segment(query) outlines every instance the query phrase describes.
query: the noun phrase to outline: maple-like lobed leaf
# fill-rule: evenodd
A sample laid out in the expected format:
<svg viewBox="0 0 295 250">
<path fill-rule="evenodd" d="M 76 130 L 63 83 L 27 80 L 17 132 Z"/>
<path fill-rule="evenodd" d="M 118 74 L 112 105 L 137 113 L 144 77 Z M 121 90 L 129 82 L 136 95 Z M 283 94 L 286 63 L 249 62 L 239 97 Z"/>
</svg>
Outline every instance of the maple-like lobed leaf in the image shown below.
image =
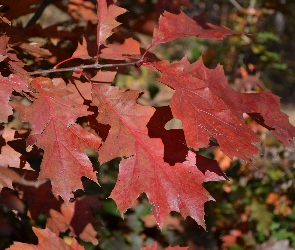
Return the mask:
<svg viewBox="0 0 295 250">
<path fill-rule="evenodd" d="M 18 92 L 19 92 L 23 91 L 27 89 L 27 85 L 19 76 L 12 74 L 8 77 L 3 77 L 0 73 L 0 122 L 7 122 L 8 120 L 8 116 L 13 114 L 12 109 L 12 108 L 9 104 L 10 97 L 13 91 L 14 90 Z"/>
<path fill-rule="evenodd" d="M 244 112 L 248 114 L 251 118 L 261 125 L 265 127 L 271 131 L 275 137 L 287 146 L 293 145 L 293 139 L 295 136 L 295 127 L 290 123 L 287 115 L 280 110 L 280 98 L 268 91 L 260 93 L 255 93 L 243 94 L 237 93 L 236 99 L 242 100 L 241 104 L 241 108 L 243 108 Z"/>
<path fill-rule="evenodd" d="M 175 211 L 180 213 L 184 217 L 190 216 L 200 225 L 205 228 L 204 213 L 204 203 L 211 200 L 215 201 L 202 185 L 206 178 L 204 174 L 195 166 L 195 161 L 194 154 L 190 152 L 185 163 L 176 163 L 173 167 L 163 161 L 163 145 L 159 139 L 150 139 L 143 137 L 145 144 L 137 146 L 135 155 L 120 162 L 119 173 L 115 188 L 113 190 L 110 197 L 114 199 L 120 212 L 123 213 L 130 207 L 141 193 L 146 193 L 150 203 L 154 205 L 153 213 L 160 228 L 163 228 L 164 220 L 171 211 Z"/>
<path fill-rule="evenodd" d="M 125 40 L 123 44 L 119 45 L 109 44 L 108 43 L 107 48 L 102 49 L 101 52 L 100 56 L 105 59 L 119 60 L 123 60 L 127 58 L 136 59 L 138 59 L 141 53 L 140 51 L 140 47 L 139 42 L 131 38 L 129 38 Z"/>
<path fill-rule="evenodd" d="M 78 244 L 76 240 L 74 239 L 73 238 L 71 246 L 68 245 L 60 238 L 49 229 L 48 228 L 42 229 L 34 227 L 32 228 L 38 239 L 38 245 L 16 242 L 8 248 L 6 249 L 9 250 L 21 250 L 19 249 L 26 250 L 53 250 L 51 249 L 60 250 L 85 250 L 83 249 L 85 248 Z"/>
<path fill-rule="evenodd" d="M 165 43 L 174 40 L 178 38 L 189 36 L 194 36 L 205 39 L 222 39 L 229 35 L 240 34 L 240 32 L 234 31 L 228 28 L 214 25 L 206 22 L 204 18 L 205 14 L 202 14 L 196 17 L 191 18 L 181 11 L 180 10 L 180 14 L 174 14 L 164 11 L 163 15 L 159 18 L 159 27 L 154 29 L 152 45 L 155 45 L 161 43 Z"/>
<path fill-rule="evenodd" d="M 112 4 L 108 6 L 106 0 L 97 0 L 97 15 L 98 19 L 97 32 L 97 43 L 98 51 L 99 53 L 100 46 L 105 43 L 106 39 L 112 35 L 113 34 L 112 30 L 121 24 L 115 20 L 116 17 L 126 12 L 127 10 Z"/>
<path fill-rule="evenodd" d="M 97 121 L 103 124 L 109 124 L 111 127 L 107 139 L 99 150 L 99 161 L 104 162 L 117 157 L 130 157 L 121 161 L 119 169 L 119 175 L 114 189 L 110 197 L 114 199 L 120 212 L 123 213 L 129 208 L 141 193 L 145 192 L 149 200 L 155 207 L 153 213 L 160 227 L 162 227 L 166 216 L 172 211 L 179 211 L 184 217 L 190 216 L 196 220 L 199 224 L 205 227 L 204 218 L 204 211 L 203 207 L 205 202 L 213 199 L 201 184 L 209 179 L 216 180 L 216 175 L 209 176 L 209 172 L 204 174 L 196 167 L 196 162 L 195 153 L 189 152 L 186 162 L 176 163 L 174 167 L 163 161 L 164 146 L 161 140 L 157 138 L 150 138 L 148 134 L 147 124 L 154 112 L 153 108 L 140 105 L 136 103 L 140 91 L 124 91 L 112 86 L 105 84 L 93 85 L 93 103 L 99 107 L 99 113 L 97 117 Z M 186 181 L 183 176 L 188 176 Z"/>
<path fill-rule="evenodd" d="M 204 66 L 201 58 L 196 62 L 191 65 L 185 57 L 181 60 L 176 62 L 170 63 L 167 61 L 149 63 L 155 68 L 159 70 L 162 74 L 159 81 L 176 90 L 170 103 L 171 108 L 174 116 L 182 121 L 187 144 L 196 150 L 203 147 L 207 147 L 211 136 L 215 138 L 221 146 L 221 150 L 227 155 L 232 158 L 235 156 L 246 161 L 253 161 L 253 155 L 258 153 L 258 149 L 255 146 L 259 141 L 258 137 L 244 124 L 243 117 L 243 113 L 248 113 L 252 118 L 265 127 L 271 130 L 272 133 L 287 146 L 292 142 L 295 135 L 295 128 L 288 122 L 288 116 L 280 111 L 279 102 L 279 98 L 269 92 L 257 93 L 237 93 L 230 87 L 226 79 L 222 66 L 218 65 L 215 69 L 209 69 Z"/>
<path fill-rule="evenodd" d="M 238 110 L 236 105 L 232 106 L 231 96 L 231 92 L 224 91 L 224 86 L 228 85 L 221 66 L 219 66 L 215 69 L 209 69 L 204 66 L 201 59 L 191 65 L 185 57 L 180 61 L 170 63 L 166 61 L 151 63 L 153 67 L 157 68 L 162 74 L 158 80 L 163 83 L 176 90 L 170 103 L 173 115 L 182 121 L 186 141 L 187 145 L 197 150 L 201 148 L 209 146 L 209 140 L 211 136 L 215 138 L 220 145 L 223 152 L 232 158 L 235 156 L 244 160 L 248 161 L 253 159 L 253 155 L 258 153 L 258 149 L 254 145 L 259 142 L 259 138 L 242 122 L 242 110 Z"/>
<path fill-rule="evenodd" d="M 43 180 L 49 178 L 52 184 L 52 192 L 56 195 L 60 195 L 65 202 L 69 202 L 70 198 L 72 198 L 72 193 L 78 189 L 83 189 L 81 179 L 82 175 L 96 182 L 97 182 L 96 172 L 93 169 L 92 164 L 84 151 L 85 148 L 89 148 L 98 149 L 100 145 L 100 139 L 82 128 L 82 127 L 76 124 L 69 127 L 58 120 L 52 119 L 44 131 L 41 135 L 32 135 L 35 137 L 36 145 L 44 150 L 44 154 L 41 166 L 40 174 L 38 179 Z"/>
<path fill-rule="evenodd" d="M 65 202 L 68 202 L 72 196 L 72 192 L 83 187 L 81 181 L 81 177 L 86 176 L 97 183 L 97 178 L 90 161 L 84 150 L 86 147 L 97 149 L 100 145 L 100 139 L 92 134 L 83 129 L 78 125 L 74 123 L 78 117 L 85 116 L 93 113 L 86 110 L 89 106 L 78 104 L 68 97 L 72 93 L 66 89 L 65 82 L 60 79 L 53 80 L 43 77 L 39 77 L 30 82 L 30 88 L 32 92 L 29 97 L 34 101 L 33 104 L 27 107 L 15 107 L 20 113 L 20 119 L 31 123 L 33 128 L 32 132 L 26 142 L 31 145 L 35 144 L 44 150 L 44 154 L 39 177 L 40 180 L 50 179 L 52 184 L 52 190 L 55 195 L 59 195 L 63 198 Z"/>
</svg>

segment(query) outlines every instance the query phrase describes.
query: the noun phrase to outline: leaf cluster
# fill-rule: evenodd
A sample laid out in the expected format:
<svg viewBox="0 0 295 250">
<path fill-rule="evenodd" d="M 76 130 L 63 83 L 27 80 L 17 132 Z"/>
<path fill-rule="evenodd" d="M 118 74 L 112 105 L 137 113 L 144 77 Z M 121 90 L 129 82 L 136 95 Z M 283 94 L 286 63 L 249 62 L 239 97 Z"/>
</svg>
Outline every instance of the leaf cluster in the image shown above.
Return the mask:
<svg viewBox="0 0 295 250">
<path fill-rule="evenodd" d="M 201 57 L 191 64 L 186 56 L 177 61 L 161 60 L 150 51 L 155 47 L 183 37 L 195 37 L 211 40 L 223 39 L 230 35 L 240 35 L 240 32 L 206 22 L 204 14 L 191 17 L 176 6 L 183 5 L 191 9 L 190 1 L 159 1 L 156 8 L 159 18 L 152 35 L 152 40 L 147 48 L 141 48 L 139 37 L 124 34 L 117 19 L 127 11 L 111 1 L 97 0 L 96 5 L 89 1 L 71 1 L 66 6 L 61 3 L 57 5 L 76 20 L 71 26 L 48 23 L 42 26 L 34 23 L 35 15 L 28 21 L 25 28 L 19 23 L 11 25 L 10 21 L 31 12 L 30 6 L 35 7 L 34 0 L 21 8 L 9 3 L 10 12 L 1 16 L 3 27 L 0 39 L 0 53 L 1 73 L 0 77 L 1 99 L 0 119 L 3 125 L 1 129 L 1 196 L 7 195 L 2 211 L 15 209 L 22 217 L 26 211 L 32 220 L 37 220 L 43 212 L 47 217 L 42 223 L 46 225 L 46 229 L 30 228 L 28 235 L 22 242 L 37 243 L 36 249 L 58 243 L 62 249 L 81 249 L 74 237 L 97 246 L 99 236 L 95 228 L 104 227 L 92 213 L 107 205 L 101 203 L 98 197 L 103 194 L 84 195 L 78 190 L 85 190 L 85 186 L 109 182 L 98 178 L 104 164 L 120 159 L 117 179 L 109 197 L 114 200 L 122 217 L 143 193 L 152 205 L 152 214 L 158 226 L 162 229 L 171 212 L 178 212 L 184 217 L 190 217 L 205 229 L 204 202 L 215 200 L 203 186 L 205 182 L 224 180 L 228 179 L 215 161 L 200 154 L 201 149 L 219 145 L 221 151 L 231 158 L 237 157 L 250 165 L 255 165 L 255 154 L 259 153 L 259 136 L 245 122 L 245 114 L 257 123 L 264 127 L 287 146 L 292 145 L 295 129 L 289 122 L 288 116 L 280 111 L 279 98 L 269 92 L 243 93 L 236 92 L 229 86 L 221 64 L 212 70 L 205 66 Z M 168 106 L 139 105 L 138 99 L 144 91 L 120 88 L 113 85 L 117 72 L 127 70 L 130 66 L 140 71 L 149 70 L 161 75 L 157 81 L 174 92 Z M 166 123 L 176 118 L 182 122 L 182 128 L 166 130 Z M 71 238 L 67 246 L 57 236 L 66 232 Z M 72 45 L 75 32 L 84 34 L 77 46 Z M 169 4 L 171 11 L 158 12 L 159 7 Z M 26 243 L 15 243 L 8 249 L 16 249 Z M 16 192 L 22 195 L 27 204 L 26 209 Z M 117 43 L 112 38 L 117 35 L 124 41 Z M 81 177 L 87 178 L 93 182 L 82 182 Z M 72 52 L 65 50 L 67 46 L 75 48 Z M 40 5 L 35 14 L 45 8 Z M 156 244 L 145 249 L 156 249 Z M 55 66 L 49 67 L 53 61 Z"/>
</svg>

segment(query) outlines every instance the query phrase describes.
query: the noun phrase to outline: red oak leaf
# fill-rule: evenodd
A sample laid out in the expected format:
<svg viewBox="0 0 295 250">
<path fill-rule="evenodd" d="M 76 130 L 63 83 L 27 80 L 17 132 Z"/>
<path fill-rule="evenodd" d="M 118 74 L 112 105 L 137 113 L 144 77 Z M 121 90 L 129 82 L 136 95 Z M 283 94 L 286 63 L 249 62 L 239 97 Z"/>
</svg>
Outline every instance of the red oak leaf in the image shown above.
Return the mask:
<svg viewBox="0 0 295 250">
<path fill-rule="evenodd" d="M 15 75 L 11 75 L 8 77 L 3 77 L 0 73 L 0 122 L 7 122 L 8 120 L 8 116 L 13 114 L 12 109 L 12 108 L 9 104 L 9 100 L 13 90 L 20 92 L 27 89 L 27 85 L 19 76 Z"/>
<path fill-rule="evenodd" d="M 98 245 L 97 234 L 93 226 L 100 226 L 100 224 L 96 218 L 92 214 L 92 210 L 97 210 L 102 206 L 97 196 L 89 196 L 91 195 L 79 198 L 75 201 L 67 205 L 64 202 L 60 208 L 61 212 L 55 211 L 57 210 L 50 209 L 50 214 L 47 220 L 46 226 L 59 236 L 59 232 L 64 232 L 68 229 L 71 229 L 70 236 L 77 236 L 86 242 L 90 242 L 94 245 Z M 83 218 L 83 220 L 80 219 Z"/>
<path fill-rule="evenodd" d="M 158 243 L 156 242 L 148 246 L 142 248 L 141 250 L 155 250 L 159 249 L 158 247 Z M 174 247 L 170 246 L 164 249 L 167 250 L 187 250 L 188 248 L 189 247 L 184 247 L 176 246 Z"/>
<path fill-rule="evenodd" d="M 107 45 L 107 48 L 102 49 L 101 52 L 101 57 L 106 59 L 119 60 L 123 60 L 127 58 L 138 58 L 141 53 L 140 51 L 140 47 L 139 43 L 135 40 L 131 38 L 127 38 L 122 45 L 117 45 L 111 44 Z"/>
<path fill-rule="evenodd" d="M 123 213 L 129 208 L 141 193 L 146 193 L 150 203 L 154 205 L 153 213 L 160 228 L 163 228 L 164 220 L 171 211 L 178 211 L 183 217 L 190 216 L 200 225 L 205 228 L 204 213 L 204 203 L 211 200 L 214 200 L 201 184 L 206 181 L 206 177 L 196 166 L 195 154 L 189 152 L 186 162 L 180 163 L 176 163 L 173 167 L 163 161 L 163 146 L 160 140 L 155 139 L 142 138 L 138 143 L 134 156 L 122 160 L 120 164 L 119 173 L 115 188 L 113 190 L 110 197 L 114 199 L 120 212 Z"/>
<path fill-rule="evenodd" d="M 229 35 L 236 34 L 240 34 L 240 32 L 233 31 L 225 27 L 218 26 L 208 23 L 204 19 L 204 14 L 191 18 L 185 14 L 181 10 L 179 14 L 173 14 L 165 11 L 159 20 L 159 27 L 154 29 L 152 46 L 161 43 L 165 43 L 176 39 L 182 37 L 191 36 L 195 36 L 200 38 L 209 39 L 222 39 Z"/>
<path fill-rule="evenodd" d="M 195 153 L 189 152 L 185 162 L 175 164 L 175 166 L 171 166 L 163 161 L 164 147 L 160 139 L 153 139 L 149 137 L 146 125 L 155 110 L 151 107 L 147 107 L 136 104 L 136 100 L 139 94 L 139 91 L 122 91 L 117 88 L 105 84 L 93 85 L 93 103 L 99 107 L 98 122 L 111 125 L 108 137 L 102 146 L 99 151 L 99 158 L 102 163 L 116 157 L 130 157 L 121 161 L 117 183 L 110 197 L 114 199 L 117 205 L 122 214 L 129 208 L 141 193 L 145 192 L 149 200 L 154 206 L 153 213 L 160 227 L 162 227 L 166 216 L 172 211 L 179 211 L 184 217 L 190 216 L 196 220 L 199 224 L 205 227 L 203 206 L 206 201 L 214 200 L 202 186 L 203 181 L 209 180 L 208 176 L 203 174 L 196 166 Z M 183 175 L 188 177 L 184 180 Z"/>
<path fill-rule="evenodd" d="M 106 39 L 113 34 L 112 30 L 121 24 L 115 20 L 116 17 L 126 12 L 126 9 L 121 8 L 113 4 L 107 6 L 107 4 L 106 0 L 97 0 L 97 15 L 98 19 L 97 32 L 97 42 L 98 52 L 100 47 L 103 43 L 105 43 Z"/>
<path fill-rule="evenodd" d="M 72 94 L 66 88 L 64 82 L 59 80 L 53 82 L 47 78 L 40 77 L 33 80 L 29 86 L 32 90 L 31 97 L 33 104 L 27 107 L 17 107 L 20 111 L 20 119 L 31 123 L 33 128 L 33 132 L 27 140 L 28 144 L 35 144 L 44 150 L 44 154 L 39 177 L 39 181 L 48 178 L 51 180 L 53 193 L 62 197 L 68 203 L 72 192 L 83 187 L 81 181 L 81 176 L 85 176 L 96 182 L 97 180 L 96 175 L 93 171 L 92 165 L 84 150 L 87 147 L 97 149 L 100 145 L 100 139 L 83 129 L 77 125 L 73 125 L 78 117 L 90 115 L 92 113 L 87 111 L 88 106 L 77 104 L 66 96 Z"/>
<path fill-rule="evenodd" d="M 83 247 L 77 243 L 76 239 L 73 238 L 71 245 L 71 246 L 68 245 L 60 238 L 49 229 L 48 228 L 44 229 L 37 228 L 33 227 L 32 229 L 38 238 L 38 245 L 16 242 L 8 248 L 6 249 L 9 250 L 21 250 L 19 249 L 26 250 L 53 250 L 51 249 L 60 250 L 84 250 L 84 247 Z"/>
<path fill-rule="evenodd" d="M 100 145 L 100 139 L 92 134 L 88 132 L 78 125 L 67 126 L 58 120 L 52 119 L 49 123 L 44 131 L 41 135 L 35 135 L 30 137 L 36 141 L 36 145 L 44 150 L 44 154 L 41 166 L 40 174 L 38 178 L 39 180 L 50 179 L 52 184 L 52 192 L 56 195 L 60 195 L 66 203 L 72 198 L 72 192 L 78 189 L 83 189 L 81 177 L 84 176 L 96 182 L 97 182 L 96 172 L 93 171 L 92 165 L 88 157 L 84 151 L 85 148 L 92 148 L 97 149 Z"/>
<path fill-rule="evenodd" d="M 201 59 L 191 65 L 185 57 L 181 60 L 170 64 L 166 61 L 150 63 L 163 74 L 158 80 L 176 90 L 170 104 L 174 117 L 183 121 L 183 127 L 187 144 L 197 150 L 202 147 L 207 147 L 211 136 L 215 138 L 220 145 L 223 152 L 232 158 L 236 156 L 247 161 L 253 159 L 253 154 L 259 153 L 257 148 L 253 145 L 259 142 L 258 138 L 243 122 L 242 117 L 243 113 L 259 113 L 263 118 L 266 125 L 278 131 L 274 135 L 279 134 L 282 138 L 284 142 L 292 141 L 295 131 L 294 127 L 289 123 L 286 115 L 280 112 L 278 98 L 268 92 L 251 94 L 235 92 L 228 84 L 224 74 L 222 66 L 218 65 L 215 69 L 209 69 L 205 67 Z M 273 112 L 268 112 L 269 108 Z M 276 121 L 280 119 L 280 123 Z"/>
</svg>

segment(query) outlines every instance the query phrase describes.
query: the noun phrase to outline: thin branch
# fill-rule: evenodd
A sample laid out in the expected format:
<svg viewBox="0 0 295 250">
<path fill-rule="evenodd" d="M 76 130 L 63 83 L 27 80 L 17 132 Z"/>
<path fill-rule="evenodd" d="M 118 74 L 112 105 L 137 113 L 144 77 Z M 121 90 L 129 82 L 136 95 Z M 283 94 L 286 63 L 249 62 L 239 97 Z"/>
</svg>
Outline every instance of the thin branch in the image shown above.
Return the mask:
<svg viewBox="0 0 295 250">
<path fill-rule="evenodd" d="M 238 11 L 242 11 L 243 9 L 243 8 L 237 1 L 233 0 L 229 0 L 237 9 Z"/>
<path fill-rule="evenodd" d="M 137 66 L 142 64 L 143 58 L 140 58 L 139 60 L 132 62 L 128 62 L 113 64 L 98 64 L 96 63 L 88 65 L 83 65 L 74 67 L 62 68 L 57 69 L 41 70 L 37 71 L 29 72 L 29 75 L 37 75 L 49 73 L 63 72 L 67 72 L 72 71 L 72 72 L 77 71 L 81 71 L 85 69 L 96 69 L 107 68 L 116 67 L 133 66 Z"/>
</svg>

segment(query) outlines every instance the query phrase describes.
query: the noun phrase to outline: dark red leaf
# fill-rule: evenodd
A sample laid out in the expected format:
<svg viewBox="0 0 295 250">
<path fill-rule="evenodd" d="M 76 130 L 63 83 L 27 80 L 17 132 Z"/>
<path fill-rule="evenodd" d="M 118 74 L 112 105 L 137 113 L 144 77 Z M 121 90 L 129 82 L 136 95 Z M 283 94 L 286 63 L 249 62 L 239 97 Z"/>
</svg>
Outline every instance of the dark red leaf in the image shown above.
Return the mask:
<svg viewBox="0 0 295 250">
<path fill-rule="evenodd" d="M 97 15 L 98 19 L 97 32 L 97 42 L 98 52 L 99 50 L 101 45 L 105 43 L 106 39 L 113 34 L 112 30 L 121 24 L 115 20 L 116 17 L 126 12 L 126 9 L 121 8 L 113 4 L 107 6 L 107 4 L 106 0 L 97 0 Z"/>
<path fill-rule="evenodd" d="M 176 39 L 182 37 L 191 36 L 195 36 L 200 38 L 209 39 L 222 39 L 229 35 L 235 34 L 239 34 L 241 32 L 233 31 L 225 27 L 218 26 L 208 23 L 204 19 L 204 13 L 194 18 L 191 18 L 185 14 L 181 10 L 180 14 L 173 14 L 165 11 L 159 20 L 159 27 L 154 29 L 153 38 L 154 38 L 152 44 L 155 45 L 161 43 L 165 43 Z"/>
<path fill-rule="evenodd" d="M 220 145 L 223 152 L 232 158 L 235 156 L 245 160 L 253 160 L 253 154 L 257 154 L 258 150 L 254 145 L 259 142 L 258 138 L 244 123 L 242 117 L 243 113 L 260 113 L 264 120 L 266 125 L 275 129 L 277 138 L 281 140 L 288 145 L 293 139 L 295 133 L 295 129 L 289 122 L 287 116 L 280 111 L 279 106 L 279 101 L 277 97 L 268 92 L 260 93 L 237 93 L 230 87 L 224 75 L 223 68 L 219 65 L 214 69 L 209 69 L 205 67 L 201 59 L 191 65 L 185 57 L 180 61 L 170 63 L 166 61 L 151 63 L 151 65 L 159 70 L 163 74 L 158 80 L 176 90 L 173 96 L 170 104 L 174 116 L 182 121 L 187 144 L 197 150 L 197 149 L 208 146 L 210 137 L 214 137 Z"/>
<path fill-rule="evenodd" d="M 145 192 L 149 200 L 154 206 L 153 213 L 160 227 L 162 227 L 166 216 L 172 211 L 179 211 L 184 217 L 190 216 L 196 220 L 199 224 L 205 227 L 203 206 L 205 201 L 214 200 L 203 187 L 202 183 L 211 179 L 208 176 L 209 172 L 204 175 L 196 166 L 196 159 L 194 153 L 189 152 L 186 161 L 171 166 L 163 161 L 164 148 L 161 140 L 149 138 L 146 125 L 154 111 L 152 107 L 146 107 L 136 104 L 136 100 L 139 94 L 139 91 L 122 91 L 115 87 L 103 84 L 93 85 L 93 103 L 99 107 L 99 113 L 97 119 L 101 124 L 109 124 L 111 127 L 108 137 L 102 146 L 99 151 L 99 158 L 102 163 L 116 157 L 130 157 L 121 161 L 117 183 L 110 197 L 114 199 L 117 204 L 119 210 L 123 213 L 129 208 L 141 193 Z M 212 180 L 216 180 L 216 176 L 211 176 Z"/>
<path fill-rule="evenodd" d="M 140 51 L 140 47 L 139 43 L 135 40 L 131 38 L 127 38 L 122 45 L 115 45 L 111 44 L 107 45 L 107 48 L 102 49 L 101 52 L 101 57 L 106 59 L 119 60 L 123 60 L 127 58 L 130 58 L 139 59 L 141 53 Z"/>
<path fill-rule="evenodd" d="M 53 193 L 60 196 L 68 203 L 72 192 L 83 187 L 81 181 L 81 177 L 85 176 L 97 182 L 96 174 L 93 170 L 92 164 L 84 151 L 86 147 L 97 149 L 100 145 L 100 139 L 74 123 L 78 117 L 92 114 L 87 110 L 88 106 L 77 104 L 68 97 L 71 93 L 66 88 L 64 82 L 59 80 L 54 82 L 47 78 L 40 77 L 33 80 L 30 85 L 32 91 L 31 96 L 33 104 L 27 107 L 19 107 L 20 115 L 20 120 L 31 122 L 33 129 L 32 133 L 27 140 L 28 144 L 35 144 L 44 150 L 44 154 L 40 173 L 39 180 L 43 180 L 47 178 L 51 179 Z"/>
</svg>

